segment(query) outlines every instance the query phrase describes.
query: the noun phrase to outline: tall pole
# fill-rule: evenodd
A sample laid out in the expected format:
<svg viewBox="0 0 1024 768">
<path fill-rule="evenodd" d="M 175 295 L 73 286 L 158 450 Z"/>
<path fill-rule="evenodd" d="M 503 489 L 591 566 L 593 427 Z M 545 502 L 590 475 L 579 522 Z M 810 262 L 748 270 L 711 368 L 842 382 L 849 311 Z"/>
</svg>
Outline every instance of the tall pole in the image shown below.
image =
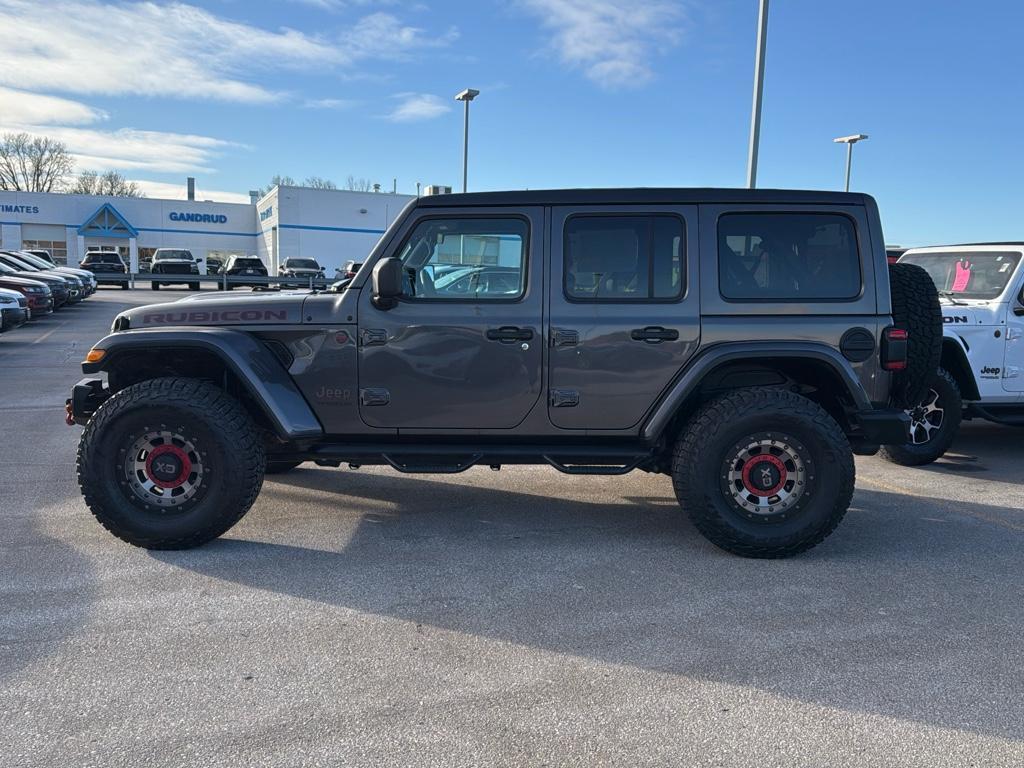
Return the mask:
<svg viewBox="0 0 1024 768">
<path fill-rule="evenodd" d="M 845 177 L 845 191 L 849 193 L 852 161 L 852 153 L 854 142 L 847 142 L 846 170 Z"/>
<path fill-rule="evenodd" d="M 463 193 L 467 193 L 468 167 L 468 143 L 469 119 L 470 99 L 464 100 L 464 140 L 463 173 L 463 180 L 462 189 Z"/>
<path fill-rule="evenodd" d="M 763 88 L 768 11 L 769 0 L 760 0 L 756 57 L 755 62 L 755 75 L 749 144 L 747 175 L 747 188 L 754 188 L 756 183 Z"/>
</svg>

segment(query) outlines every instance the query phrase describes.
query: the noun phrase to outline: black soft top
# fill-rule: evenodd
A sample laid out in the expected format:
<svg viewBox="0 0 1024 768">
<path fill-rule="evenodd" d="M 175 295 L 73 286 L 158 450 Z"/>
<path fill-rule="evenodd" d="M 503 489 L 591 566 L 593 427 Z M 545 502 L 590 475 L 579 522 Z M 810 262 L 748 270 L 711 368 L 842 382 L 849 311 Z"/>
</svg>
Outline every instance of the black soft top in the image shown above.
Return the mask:
<svg viewBox="0 0 1024 768">
<path fill-rule="evenodd" d="M 871 198 L 867 194 L 830 191 L 727 188 L 599 188 L 595 189 L 565 189 L 482 192 L 423 196 L 416 201 L 417 207 L 502 206 L 552 205 L 587 205 L 734 203 L 865 205 Z"/>
</svg>

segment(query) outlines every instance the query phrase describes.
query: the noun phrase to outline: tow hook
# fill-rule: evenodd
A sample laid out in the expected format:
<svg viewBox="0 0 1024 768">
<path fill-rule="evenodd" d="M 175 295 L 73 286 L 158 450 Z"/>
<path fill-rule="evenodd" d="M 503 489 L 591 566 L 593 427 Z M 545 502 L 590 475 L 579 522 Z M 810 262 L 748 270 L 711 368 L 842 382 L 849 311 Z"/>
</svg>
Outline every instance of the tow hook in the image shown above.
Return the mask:
<svg viewBox="0 0 1024 768">
<path fill-rule="evenodd" d="M 68 426 L 74 426 L 75 423 L 74 418 L 71 399 L 70 398 L 66 400 L 65 409 L 65 421 Z"/>
</svg>

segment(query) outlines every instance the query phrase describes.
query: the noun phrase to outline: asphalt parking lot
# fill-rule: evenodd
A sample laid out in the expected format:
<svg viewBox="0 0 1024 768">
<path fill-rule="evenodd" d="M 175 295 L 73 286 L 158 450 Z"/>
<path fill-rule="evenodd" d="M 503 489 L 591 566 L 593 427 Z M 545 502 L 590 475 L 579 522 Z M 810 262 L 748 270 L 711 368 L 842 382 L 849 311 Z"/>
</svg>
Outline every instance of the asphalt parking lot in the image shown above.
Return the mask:
<svg viewBox="0 0 1024 768">
<path fill-rule="evenodd" d="M 305 468 L 267 479 L 255 507 L 225 538 L 196 551 L 151 553 L 121 544 L 94 522 L 80 499 L 73 472 L 79 428 L 64 426 L 63 404 L 85 352 L 123 307 L 186 295 L 186 291 L 102 290 L 87 301 L 0 338 L 0 766 L 481 765 L 1020 766 L 1024 761 L 1024 431 L 968 423 L 947 459 L 916 471 L 860 457 L 854 506 L 836 533 L 817 549 L 789 561 L 751 561 L 727 555 L 706 542 L 679 514 L 668 479 L 635 472 L 623 478 L 568 477 L 546 468 L 475 469 L 457 476 L 407 477 L 385 469 Z"/>
</svg>

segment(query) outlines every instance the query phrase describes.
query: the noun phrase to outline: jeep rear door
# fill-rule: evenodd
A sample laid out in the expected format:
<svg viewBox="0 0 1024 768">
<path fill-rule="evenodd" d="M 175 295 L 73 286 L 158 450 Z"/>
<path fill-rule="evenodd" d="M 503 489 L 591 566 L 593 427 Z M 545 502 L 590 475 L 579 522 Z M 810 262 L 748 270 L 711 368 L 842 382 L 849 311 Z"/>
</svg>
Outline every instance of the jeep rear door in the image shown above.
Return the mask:
<svg viewBox="0 0 1024 768">
<path fill-rule="evenodd" d="M 551 423 L 562 429 L 625 430 L 635 428 L 698 347 L 700 335 L 697 259 L 697 206 L 619 206 L 560 206 L 552 208 L 550 253 L 548 406 Z"/>
<path fill-rule="evenodd" d="M 537 402 L 542 392 L 543 327 L 543 208 L 461 207 L 424 209 L 415 213 L 396 236 L 397 246 L 384 253 L 402 260 L 405 274 L 404 293 L 392 308 L 374 307 L 370 285 L 361 291 L 358 307 L 360 416 L 368 426 L 407 430 L 467 430 L 508 429 L 520 424 Z"/>
</svg>

